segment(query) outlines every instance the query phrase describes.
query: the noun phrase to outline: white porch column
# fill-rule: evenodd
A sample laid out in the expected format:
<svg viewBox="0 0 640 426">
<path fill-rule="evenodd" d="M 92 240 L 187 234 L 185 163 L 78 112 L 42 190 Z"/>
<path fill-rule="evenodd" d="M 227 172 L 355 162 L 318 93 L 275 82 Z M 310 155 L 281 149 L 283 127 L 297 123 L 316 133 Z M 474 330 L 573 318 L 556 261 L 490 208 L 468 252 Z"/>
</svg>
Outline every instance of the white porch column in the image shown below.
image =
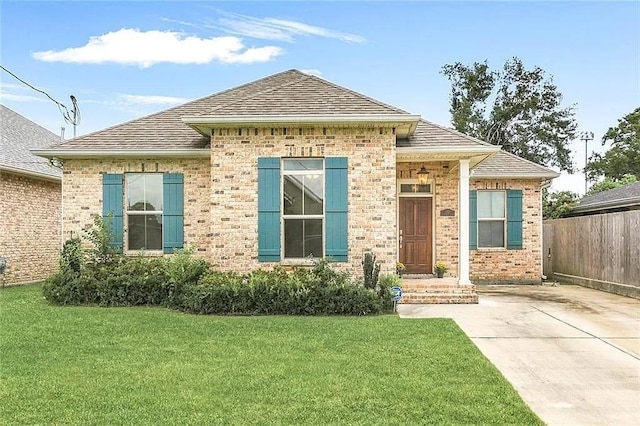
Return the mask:
<svg viewBox="0 0 640 426">
<path fill-rule="evenodd" d="M 459 214 L 458 228 L 459 237 L 458 241 L 459 245 L 459 254 L 458 258 L 459 262 L 458 284 L 465 285 L 471 284 L 469 277 L 469 187 L 469 159 L 461 159 L 459 162 L 459 198 L 458 202 Z"/>
</svg>

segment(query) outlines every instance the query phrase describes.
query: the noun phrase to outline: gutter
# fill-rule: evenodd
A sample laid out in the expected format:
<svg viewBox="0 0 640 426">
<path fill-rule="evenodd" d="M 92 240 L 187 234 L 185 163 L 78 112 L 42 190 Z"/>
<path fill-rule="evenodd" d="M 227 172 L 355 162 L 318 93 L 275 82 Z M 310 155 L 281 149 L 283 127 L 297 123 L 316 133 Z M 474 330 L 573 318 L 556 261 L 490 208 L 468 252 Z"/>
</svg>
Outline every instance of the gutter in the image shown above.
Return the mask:
<svg viewBox="0 0 640 426">
<path fill-rule="evenodd" d="M 499 179 L 508 178 L 513 179 L 514 177 L 518 178 L 535 179 L 551 179 L 559 177 L 561 175 L 556 173 L 552 174 L 546 174 L 526 173 L 504 174 L 488 174 L 474 175 L 473 172 L 469 178 L 482 179 Z"/>
<path fill-rule="evenodd" d="M 580 206 L 576 206 L 573 210 L 572 213 L 579 213 L 617 208 L 629 207 L 636 206 L 640 206 L 640 197 L 633 197 L 629 198 L 626 198 L 612 202 L 602 202 Z"/>
<path fill-rule="evenodd" d="M 491 154 L 500 151 L 501 147 L 499 146 L 492 146 L 488 147 L 449 147 L 445 148 L 441 147 L 434 148 L 430 147 L 400 147 L 396 148 L 396 154 L 433 154 L 431 155 L 440 154 L 444 155 L 451 154 L 466 154 L 470 156 Z"/>
<path fill-rule="evenodd" d="M 0 172 L 5 171 L 14 174 L 25 175 L 31 177 L 47 180 L 59 182 L 63 179 L 60 175 L 60 177 L 54 175 L 50 175 L 42 173 L 24 170 L 24 169 L 15 168 L 7 166 L 0 166 Z"/>
<path fill-rule="evenodd" d="M 34 149 L 30 150 L 32 154 L 46 158 L 92 158 L 115 157 L 171 157 L 176 158 L 199 157 L 208 157 L 212 154 L 209 148 L 201 149 L 104 149 L 100 150 L 96 149 Z"/>
</svg>

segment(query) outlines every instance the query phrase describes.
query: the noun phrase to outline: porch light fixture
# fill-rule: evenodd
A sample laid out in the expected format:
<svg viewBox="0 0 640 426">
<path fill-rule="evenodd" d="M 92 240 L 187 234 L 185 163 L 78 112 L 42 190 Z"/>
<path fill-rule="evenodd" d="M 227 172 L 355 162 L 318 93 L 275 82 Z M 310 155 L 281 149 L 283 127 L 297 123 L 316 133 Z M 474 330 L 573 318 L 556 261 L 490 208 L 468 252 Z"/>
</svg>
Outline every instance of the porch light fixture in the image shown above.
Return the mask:
<svg viewBox="0 0 640 426">
<path fill-rule="evenodd" d="M 421 185 L 426 185 L 428 182 L 428 177 L 429 173 L 427 169 L 423 165 L 417 174 L 418 182 Z"/>
</svg>

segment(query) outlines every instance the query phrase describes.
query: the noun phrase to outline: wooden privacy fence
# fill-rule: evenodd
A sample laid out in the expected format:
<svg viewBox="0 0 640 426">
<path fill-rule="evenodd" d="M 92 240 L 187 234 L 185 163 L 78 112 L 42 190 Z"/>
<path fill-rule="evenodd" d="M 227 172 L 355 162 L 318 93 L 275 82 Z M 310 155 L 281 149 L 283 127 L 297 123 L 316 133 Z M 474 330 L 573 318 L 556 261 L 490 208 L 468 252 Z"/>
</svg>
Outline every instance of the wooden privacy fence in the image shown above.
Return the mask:
<svg viewBox="0 0 640 426">
<path fill-rule="evenodd" d="M 579 284 L 619 294 L 640 298 L 640 210 L 603 214 L 545 221 L 543 225 L 543 270 L 544 274 L 557 280 Z"/>
</svg>

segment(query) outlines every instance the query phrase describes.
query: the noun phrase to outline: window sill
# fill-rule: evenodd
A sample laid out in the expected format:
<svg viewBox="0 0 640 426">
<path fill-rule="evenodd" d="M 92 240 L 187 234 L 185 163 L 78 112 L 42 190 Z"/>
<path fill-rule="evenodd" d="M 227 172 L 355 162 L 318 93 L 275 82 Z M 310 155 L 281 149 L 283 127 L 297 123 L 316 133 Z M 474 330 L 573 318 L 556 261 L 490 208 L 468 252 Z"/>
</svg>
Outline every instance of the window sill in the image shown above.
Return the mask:
<svg viewBox="0 0 640 426">
<path fill-rule="evenodd" d="M 315 261 L 320 259 L 311 259 L 305 258 L 303 259 L 284 259 L 280 261 L 280 264 L 284 266 L 313 266 Z"/>
<path fill-rule="evenodd" d="M 509 251 L 504 247 L 480 247 L 476 249 L 476 251 L 481 252 L 503 252 Z"/>
<path fill-rule="evenodd" d="M 137 255 L 145 257 L 160 257 L 164 255 L 164 252 L 161 250 L 127 250 L 123 252 L 125 256 L 135 256 Z"/>
</svg>

